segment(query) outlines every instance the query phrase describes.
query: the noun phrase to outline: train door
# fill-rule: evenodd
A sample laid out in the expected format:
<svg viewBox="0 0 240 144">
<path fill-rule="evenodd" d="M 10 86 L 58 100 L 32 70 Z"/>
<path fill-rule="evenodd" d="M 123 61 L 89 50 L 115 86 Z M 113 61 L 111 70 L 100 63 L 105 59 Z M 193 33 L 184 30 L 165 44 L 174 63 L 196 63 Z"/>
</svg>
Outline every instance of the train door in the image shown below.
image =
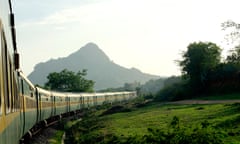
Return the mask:
<svg viewBox="0 0 240 144">
<path fill-rule="evenodd" d="M 23 136 L 25 129 L 24 131 L 25 125 L 25 108 L 24 104 L 25 106 L 24 101 L 24 95 L 23 97 L 24 94 L 23 81 L 21 77 L 19 75 L 19 93 L 21 108 L 21 112 L 20 116 L 21 120 L 22 132 L 21 132 Z"/>
</svg>

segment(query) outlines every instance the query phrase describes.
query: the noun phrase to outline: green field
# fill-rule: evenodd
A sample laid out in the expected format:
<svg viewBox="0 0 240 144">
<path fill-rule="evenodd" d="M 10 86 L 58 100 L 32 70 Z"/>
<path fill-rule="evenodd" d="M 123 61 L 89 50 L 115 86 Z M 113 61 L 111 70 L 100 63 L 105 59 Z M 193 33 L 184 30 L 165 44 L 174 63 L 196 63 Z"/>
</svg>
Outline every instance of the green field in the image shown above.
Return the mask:
<svg viewBox="0 0 240 144">
<path fill-rule="evenodd" d="M 202 137 L 211 137 L 208 139 L 220 139 L 221 142 L 229 144 L 230 143 L 240 143 L 240 103 L 224 104 L 208 104 L 196 105 L 190 104 L 186 105 L 178 104 L 169 104 L 153 103 L 140 108 L 136 108 L 128 105 L 126 106 L 129 112 L 121 112 L 100 116 L 104 110 L 92 111 L 81 122 L 77 123 L 68 129 L 67 134 L 68 132 L 69 141 L 77 143 L 93 143 L 97 142 L 106 143 L 138 143 L 147 139 L 150 137 L 161 137 L 162 131 L 169 139 L 169 135 L 178 135 L 173 138 L 189 137 L 193 138 L 197 136 Z M 174 117 L 177 118 L 177 123 L 174 124 Z"/>
</svg>

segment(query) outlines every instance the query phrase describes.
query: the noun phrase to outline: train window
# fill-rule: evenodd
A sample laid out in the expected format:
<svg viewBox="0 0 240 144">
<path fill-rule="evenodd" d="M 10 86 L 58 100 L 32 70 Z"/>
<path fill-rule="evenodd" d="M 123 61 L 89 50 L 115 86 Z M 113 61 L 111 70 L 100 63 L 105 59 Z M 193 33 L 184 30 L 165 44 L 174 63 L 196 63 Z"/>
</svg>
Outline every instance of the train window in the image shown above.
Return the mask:
<svg viewBox="0 0 240 144">
<path fill-rule="evenodd" d="M 33 97 L 34 95 L 34 88 L 29 85 L 25 79 L 21 80 L 23 81 L 22 86 L 23 84 L 22 88 L 23 86 L 23 95 L 26 96 Z"/>
<path fill-rule="evenodd" d="M 7 60 L 8 62 L 8 57 L 6 43 L 4 36 L 3 30 L 2 32 L 1 30 L 2 40 L 2 47 L 1 52 L 2 50 L 2 69 L 4 86 L 3 92 L 5 100 L 4 102 L 5 104 L 5 112 L 8 113 L 10 112 L 10 99 L 9 95 L 11 95 L 9 89 L 8 72 L 9 74 L 8 70 L 9 72 L 8 67 L 8 65 Z"/>
<path fill-rule="evenodd" d="M 11 112 L 15 112 L 15 101 L 16 101 L 15 97 L 15 93 L 14 89 L 15 91 L 14 87 L 17 86 L 13 84 L 15 84 L 14 81 L 14 76 L 13 69 L 12 71 L 13 66 L 10 60 L 10 57 L 8 57 L 9 71 L 8 75 L 9 85 L 10 90 L 8 91 L 11 91 L 11 95 L 9 95 L 10 97 L 10 108 Z"/>
<path fill-rule="evenodd" d="M 16 88 L 16 81 L 13 69 L 13 66 L 11 58 L 8 52 L 8 50 L 6 40 L 4 36 L 4 32 L 2 30 L 1 32 L 2 37 L 1 35 L 2 44 L 1 48 L 2 54 L 2 75 L 2 79 L 4 83 L 3 88 L 4 86 L 3 91 L 4 96 L 5 110 L 6 114 L 7 114 L 11 112 L 15 111 L 15 103 L 17 103 L 17 101 L 16 99 L 14 100 L 15 97 L 17 97 Z"/>
<path fill-rule="evenodd" d="M 14 66 L 13 62 L 14 64 L 13 58 L 12 60 L 9 53 L 8 56 L 8 70 L 9 74 L 8 72 L 8 82 L 10 86 L 10 90 L 8 90 L 12 92 L 10 93 L 9 97 L 10 95 L 11 104 L 11 108 L 12 112 L 14 112 L 20 110 L 20 99 L 18 94 L 17 83 L 17 73 L 15 73 Z M 5 48 L 7 48 L 6 46 L 6 42 L 5 44 Z"/>
</svg>

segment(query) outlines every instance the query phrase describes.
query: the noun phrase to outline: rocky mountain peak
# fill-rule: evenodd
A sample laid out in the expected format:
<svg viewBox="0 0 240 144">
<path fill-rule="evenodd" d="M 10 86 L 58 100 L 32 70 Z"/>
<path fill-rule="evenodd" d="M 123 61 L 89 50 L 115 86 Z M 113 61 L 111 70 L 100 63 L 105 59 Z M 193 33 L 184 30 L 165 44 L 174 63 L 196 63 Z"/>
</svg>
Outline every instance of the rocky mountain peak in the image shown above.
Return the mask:
<svg viewBox="0 0 240 144">
<path fill-rule="evenodd" d="M 80 70 L 87 69 L 87 79 L 95 81 L 95 90 L 110 88 L 122 87 L 125 83 L 138 82 L 142 83 L 142 84 L 151 79 L 156 79 L 160 77 L 152 75 L 143 73 L 136 68 L 130 69 L 125 68 L 121 66 L 110 61 L 109 57 L 94 43 L 89 43 L 84 46 L 75 52 L 66 57 L 62 58 L 55 59 L 51 59 L 45 62 L 42 62 L 36 65 L 33 72 L 32 71 L 28 77 L 34 84 L 44 85 L 47 81 L 47 77 L 49 73 L 62 71 L 63 69 L 67 69 L 76 72 Z"/>
</svg>

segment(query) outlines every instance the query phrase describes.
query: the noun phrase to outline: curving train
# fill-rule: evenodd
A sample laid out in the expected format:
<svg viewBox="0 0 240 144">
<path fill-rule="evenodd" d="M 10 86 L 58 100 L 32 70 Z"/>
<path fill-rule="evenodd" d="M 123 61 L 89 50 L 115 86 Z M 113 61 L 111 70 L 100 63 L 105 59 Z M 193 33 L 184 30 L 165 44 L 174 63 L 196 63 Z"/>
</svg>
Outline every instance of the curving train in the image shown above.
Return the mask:
<svg viewBox="0 0 240 144">
<path fill-rule="evenodd" d="M 0 71 L 0 144 L 14 144 L 24 142 L 24 138 L 32 135 L 38 132 L 41 128 L 52 124 L 64 117 L 66 117 L 74 114 L 85 108 L 104 104 L 105 103 L 113 103 L 127 101 L 136 97 L 136 92 L 120 92 L 98 93 L 70 93 L 49 91 L 33 85 L 21 71 L 19 67 L 19 55 L 17 51 L 14 18 L 12 10 L 11 0 L 0 0 Z"/>
</svg>

